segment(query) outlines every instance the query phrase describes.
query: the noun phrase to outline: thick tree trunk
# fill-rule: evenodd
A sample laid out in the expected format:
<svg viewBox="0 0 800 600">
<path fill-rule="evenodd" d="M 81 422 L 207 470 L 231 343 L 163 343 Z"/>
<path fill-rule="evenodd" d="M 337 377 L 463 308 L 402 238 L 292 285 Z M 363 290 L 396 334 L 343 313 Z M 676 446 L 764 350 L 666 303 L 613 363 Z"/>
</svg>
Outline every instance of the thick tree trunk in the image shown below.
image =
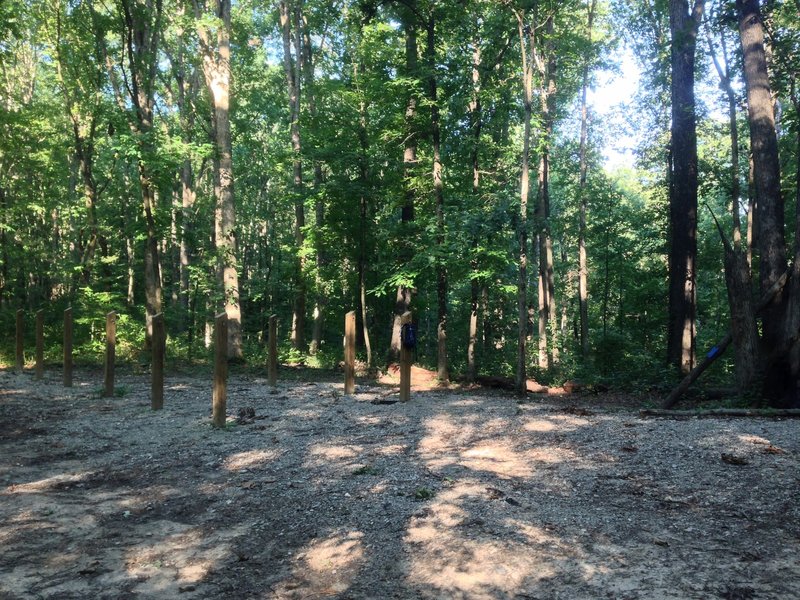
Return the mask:
<svg viewBox="0 0 800 600">
<path fill-rule="evenodd" d="M 737 4 L 746 85 L 755 189 L 757 201 L 755 220 L 755 242 L 760 258 L 760 285 L 762 293 L 772 285 L 786 268 L 787 256 L 784 234 L 784 202 L 780 187 L 780 168 L 774 112 L 764 46 L 764 32 L 757 0 L 737 0 Z M 763 341 L 765 347 L 773 349 L 781 347 L 785 341 L 783 318 L 785 307 L 785 295 L 779 295 L 773 305 L 763 313 Z"/>
<path fill-rule="evenodd" d="M 481 61 L 481 49 L 478 41 L 476 38 L 473 42 L 472 82 L 472 98 L 469 106 L 470 126 L 472 133 L 471 162 L 472 172 L 472 194 L 477 206 L 480 202 L 480 156 L 479 151 L 483 116 L 480 98 L 481 80 L 480 73 Z M 471 293 L 467 356 L 466 378 L 468 382 L 473 382 L 477 373 L 476 358 L 476 348 L 478 333 L 478 318 L 480 283 L 476 275 L 478 269 L 477 258 L 472 263 Z"/>
<path fill-rule="evenodd" d="M 696 38 L 703 7 L 703 0 L 697 0 L 691 10 L 687 0 L 670 0 L 670 23 L 672 35 L 671 54 L 672 81 L 671 86 L 672 110 L 671 151 L 672 161 L 670 193 L 670 240 L 669 281 L 668 361 L 685 374 L 692 370 L 695 360 L 696 320 L 697 151 L 694 85 Z"/>
<path fill-rule="evenodd" d="M 215 15 L 223 24 L 216 29 L 216 40 L 211 40 L 206 32 L 203 66 L 205 76 L 213 106 L 213 115 L 215 154 L 214 158 L 216 207 L 215 214 L 215 243 L 218 256 L 218 283 L 223 299 L 223 308 L 227 316 L 227 358 L 241 359 L 242 355 L 242 330 L 238 272 L 237 267 L 237 249 L 233 165 L 229 107 L 231 78 L 230 53 L 231 0 L 216 0 Z"/>
<path fill-rule="evenodd" d="M 723 62 L 719 62 L 711 37 L 708 38 L 710 53 L 720 79 L 720 87 L 725 91 L 728 103 L 731 155 L 730 209 L 733 225 L 733 247 L 728 243 L 720 226 L 720 234 L 725 245 L 724 264 L 731 319 L 731 332 L 735 350 L 735 365 L 737 384 L 740 394 L 745 395 L 750 392 L 759 370 L 760 358 L 756 317 L 753 306 L 750 267 L 746 249 L 742 247 L 742 239 L 740 217 L 740 200 L 741 190 L 739 168 L 739 149 L 736 96 L 731 84 L 728 53 L 724 33 L 719 37 L 723 56 Z"/>
</svg>

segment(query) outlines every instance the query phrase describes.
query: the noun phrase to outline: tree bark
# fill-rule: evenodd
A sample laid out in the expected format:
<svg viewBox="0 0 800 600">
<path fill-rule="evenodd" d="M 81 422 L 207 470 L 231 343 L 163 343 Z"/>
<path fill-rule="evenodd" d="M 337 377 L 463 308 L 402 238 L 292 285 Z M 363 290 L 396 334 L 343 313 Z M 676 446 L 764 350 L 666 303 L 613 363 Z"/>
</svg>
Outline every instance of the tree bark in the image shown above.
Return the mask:
<svg viewBox="0 0 800 600">
<path fill-rule="evenodd" d="M 231 0 L 216 0 L 214 14 L 223 24 L 216 28 L 216 40 L 211 40 L 211 32 L 201 26 L 199 33 L 204 50 L 203 69 L 213 106 L 215 186 L 216 207 L 215 212 L 215 242 L 218 258 L 218 282 L 223 300 L 223 309 L 227 316 L 227 358 L 242 359 L 242 330 L 237 257 L 237 242 L 230 120 L 230 94 L 231 78 L 230 53 Z"/>
<path fill-rule="evenodd" d="M 588 357 L 589 348 L 588 303 L 588 271 L 586 245 L 586 223 L 588 199 L 587 186 L 587 176 L 588 166 L 587 155 L 588 133 L 588 113 L 587 98 L 589 67 L 589 56 L 584 58 L 581 93 L 581 124 L 579 158 L 580 179 L 579 184 L 579 237 L 578 241 L 579 259 L 579 283 L 578 287 L 580 330 L 580 342 L 581 352 L 584 359 Z M 586 37 L 591 48 L 596 0 L 592 0 L 588 10 Z"/>
<path fill-rule="evenodd" d="M 401 212 L 402 232 L 408 232 L 415 217 L 415 188 L 413 179 L 415 174 L 417 162 L 417 147 L 418 135 L 416 121 L 418 99 L 416 89 L 416 79 L 418 75 L 418 53 L 416 16 L 417 0 L 408 0 L 401 16 L 405 37 L 405 76 L 413 81 L 412 88 L 409 92 L 405 113 L 403 167 L 404 203 Z M 406 286 L 399 286 L 396 295 L 390 346 L 387 358 L 387 363 L 399 361 L 401 346 L 400 342 L 401 316 L 410 310 L 413 289 Z M 405 262 L 411 260 L 413 249 L 402 239 L 400 245 L 400 258 Z"/>
<path fill-rule="evenodd" d="M 536 224 L 539 244 L 539 310 L 538 315 L 539 349 L 538 364 L 541 369 L 547 369 L 558 362 L 557 310 L 555 305 L 553 244 L 549 226 L 550 210 L 550 147 L 555 118 L 556 84 L 555 76 L 556 64 L 553 45 L 554 19 L 552 14 L 546 18 L 545 27 L 546 41 L 544 45 L 545 55 L 542 60 L 538 60 L 542 83 L 540 91 L 540 99 L 542 118 L 542 135 L 539 165 L 538 195 Z"/>
<path fill-rule="evenodd" d="M 738 389 L 741 396 L 747 394 L 754 383 L 759 369 L 760 358 L 756 318 L 753 306 L 750 267 L 747 256 L 747 251 L 742 246 L 741 224 L 739 215 L 741 190 L 739 168 L 739 150 L 736 96 L 732 86 L 729 66 L 729 59 L 724 33 L 720 34 L 720 44 L 723 56 L 723 64 L 718 60 L 715 47 L 709 34 L 708 41 L 710 53 L 720 80 L 720 87 L 725 91 L 728 103 L 731 155 L 730 207 L 733 224 L 733 247 L 728 243 L 720 226 L 720 234 L 725 246 L 724 263 L 726 283 L 731 317 L 731 330 L 735 351 L 735 369 Z"/>
<path fill-rule="evenodd" d="M 427 35 L 426 54 L 428 73 L 428 91 L 431 108 L 431 133 L 433 149 L 433 157 L 432 174 L 436 216 L 436 239 L 437 251 L 436 266 L 438 319 L 437 328 L 437 377 L 442 382 L 449 382 L 447 351 L 447 292 L 448 288 L 445 255 L 445 221 L 444 198 L 442 175 L 440 114 L 438 104 L 438 87 L 436 73 L 436 19 L 434 6 L 431 11 L 427 25 Z"/>
<path fill-rule="evenodd" d="M 315 225 L 316 229 L 315 242 L 315 302 L 313 311 L 312 338 L 309 350 L 310 355 L 316 355 L 321 346 L 323 335 L 325 306 L 327 297 L 323 288 L 322 270 L 326 261 L 324 249 L 323 229 L 325 218 L 325 206 L 321 190 L 323 183 L 323 175 L 322 164 L 316 157 L 313 161 L 313 175 L 315 210 Z M 302 41 L 303 55 L 302 68 L 304 83 L 304 87 L 308 103 L 309 114 L 312 122 L 317 122 L 317 107 L 314 86 L 314 70 L 313 53 L 307 19 L 302 11 L 302 0 L 299 0 L 300 14 L 299 24 L 302 32 Z"/>
<path fill-rule="evenodd" d="M 297 252 L 294 277 L 295 283 L 292 323 L 290 336 L 293 348 L 297 350 L 305 349 L 306 286 L 304 274 L 304 261 L 301 256 L 305 237 L 304 231 L 305 219 L 301 148 L 301 140 L 299 120 L 300 116 L 300 75 L 302 58 L 299 25 L 299 10 L 290 11 L 289 1 L 285 0 L 279 3 L 280 11 L 280 19 L 283 37 L 284 67 L 287 79 L 291 123 L 290 128 L 293 156 L 293 187 L 295 218 L 295 241 Z M 294 44 L 296 58 L 292 59 L 292 48 Z M 292 29 L 292 15 L 295 17 L 294 33 Z"/>
<path fill-rule="evenodd" d="M 759 270 L 762 293 L 772 285 L 786 268 L 787 254 L 784 233 L 784 201 L 780 187 L 780 166 L 774 113 L 764 45 L 764 32 L 758 0 L 737 0 L 737 4 L 747 97 L 754 179 L 757 202 L 755 218 L 755 243 L 760 257 Z M 766 348 L 780 348 L 785 342 L 783 315 L 786 306 L 784 295 L 779 295 L 772 306 L 765 311 L 763 317 L 763 343 Z"/>
<path fill-rule="evenodd" d="M 483 116 L 480 97 L 481 83 L 481 49 L 478 39 L 473 39 L 472 82 L 472 98 L 469 105 L 470 127 L 472 134 L 471 161 L 472 173 L 472 192 L 476 205 L 480 205 L 480 156 L 479 151 Z M 478 321 L 480 282 L 477 277 L 478 264 L 476 258 L 473 262 L 472 267 L 470 311 L 468 338 L 466 378 L 468 382 L 473 382 L 477 373 L 476 358 L 475 354 L 478 334 Z"/>
<path fill-rule="evenodd" d="M 695 360 L 696 316 L 697 194 L 697 150 L 694 84 L 696 37 L 704 5 L 703 0 L 696 0 L 691 10 L 687 0 L 670 0 L 671 56 L 672 79 L 671 84 L 672 114 L 671 145 L 672 166 L 670 177 L 669 319 L 668 326 L 668 362 L 685 374 L 692 370 Z"/>
<path fill-rule="evenodd" d="M 517 310 L 518 324 L 517 361 L 515 383 L 517 395 L 526 395 L 527 367 L 527 279 L 528 257 L 528 206 L 530 187 L 530 167 L 532 106 L 533 98 L 533 77 L 534 33 L 525 21 L 525 10 L 515 12 L 518 23 L 518 31 L 521 55 L 523 76 L 522 80 L 524 116 L 523 148 L 521 160 L 520 191 L 520 203 L 517 226 L 518 277 L 517 288 Z"/>
</svg>

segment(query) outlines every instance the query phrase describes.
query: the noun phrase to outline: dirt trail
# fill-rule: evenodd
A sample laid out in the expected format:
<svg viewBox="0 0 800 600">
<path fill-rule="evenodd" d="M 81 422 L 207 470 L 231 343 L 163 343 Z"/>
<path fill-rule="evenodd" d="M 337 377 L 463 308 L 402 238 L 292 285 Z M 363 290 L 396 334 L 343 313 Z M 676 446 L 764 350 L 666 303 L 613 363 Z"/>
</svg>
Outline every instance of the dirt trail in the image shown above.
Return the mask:
<svg viewBox="0 0 800 600">
<path fill-rule="evenodd" d="M 627 408 L 575 409 L 580 397 L 535 399 L 523 404 L 495 391 L 417 391 L 409 404 L 372 404 L 386 397 L 386 387 L 359 385 L 355 397 L 342 397 L 342 383 L 282 383 L 273 394 L 262 379 L 232 376 L 229 391 L 229 414 L 252 407 L 256 417 L 217 432 L 210 427 L 210 380 L 168 377 L 164 411 L 150 412 L 147 377 L 120 376 L 121 398 L 98 398 L 99 378 L 78 372 L 74 389 L 65 390 L 54 372 L 43 382 L 0 370 L 0 598 L 98 599 L 103 598 L 419 598 L 512 599 L 796 598 L 800 583 L 800 440 L 797 421 L 745 419 L 647 420 Z"/>
</svg>

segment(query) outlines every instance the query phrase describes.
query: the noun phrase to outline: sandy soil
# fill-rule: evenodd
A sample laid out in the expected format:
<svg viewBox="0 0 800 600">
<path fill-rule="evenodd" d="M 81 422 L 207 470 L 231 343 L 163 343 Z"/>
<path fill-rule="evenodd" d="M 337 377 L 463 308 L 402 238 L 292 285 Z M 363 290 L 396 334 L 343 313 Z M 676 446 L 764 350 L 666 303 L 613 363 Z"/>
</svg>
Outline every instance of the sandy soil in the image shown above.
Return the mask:
<svg viewBox="0 0 800 600">
<path fill-rule="evenodd" d="M 45 382 L 0 370 L 0 598 L 102 599 L 143 598 L 363 598 L 576 599 L 797 598 L 800 587 L 800 486 L 798 421 L 773 419 L 644 419 L 634 410 L 599 396 L 538 397 L 520 405 L 513 397 L 491 390 L 417 390 L 408 404 L 382 404 L 388 388 L 362 382 L 354 397 L 343 397 L 340 382 L 282 383 L 271 391 L 262 378 L 232 376 L 229 391 L 230 426 L 222 431 L 210 428 L 210 380 L 169 377 L 164 411 L 151 412 L 147 376 L 119 377 L 123 396 L 99 398 L 100 375 L 81 371 L 72 390 L 62 389 L 58 373 L 48 373 Z M 252 408 L 255 418 L 234 419 Z"/>
</svg>

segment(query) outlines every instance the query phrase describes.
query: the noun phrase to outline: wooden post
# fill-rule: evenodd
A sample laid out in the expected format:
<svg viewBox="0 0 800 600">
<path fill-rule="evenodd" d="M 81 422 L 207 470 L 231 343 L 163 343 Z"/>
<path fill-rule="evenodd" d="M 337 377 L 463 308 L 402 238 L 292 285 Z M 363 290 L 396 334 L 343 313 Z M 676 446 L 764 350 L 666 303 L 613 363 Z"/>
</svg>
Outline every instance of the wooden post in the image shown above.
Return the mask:
<svg viewBox="0 0 800 600">
<path fill-rule="evenodd" d="M 344 389 L 344 394 L 351 395 L 355 392 L 355 363 L 356 351 L 355 347 L 356 343 L 356 315 L 355 311 L 349 311 L 345 317 L 344 359 L 344 372 L 345 376 Z"/>
<path fill-rule="evenodd" d="M 401 339 L 400 364 L 400 401 L 405 402 L 409 401 L 410 397 L 411 377 L 412 350 L 404 345 Z M 412 313 L 407 311 L 401 317 L 401 326 L 412 323 Z"/>
<path fill-rule="evenodd" d="M 35 362 L 35 378 L 39 380 L 43 379 L 44 374 L 43 359 L 43 340 L 44 318 L 44 311 L 39 309 L 36 313 L 36 339 Z"/>
<path fill-rule="evenodd" d="M 277 386 L 277 316 L 272 314 L 269 318 L 268 341 L 268 384 L 273 388 Z"/>
<path fill-rule="evenodd" d="M 16 372 L 21 374 L 24 369 L 24 311 L 20 308 L 16 313 L 16 365 L 15 363 Z"/>
<path fill-rule="evenodd" d="M 227 352 L 228 322 L 226 313 L 220 313 L 215 318 L 215 355 L 212 403 L 212 423 L 214 427 L 224 428 L 226 423 L 227 384 L 228 366 Z"/>
<path fill-rule="evenodd" d="M 166 340 L 164 318 L 162 313 L 152 316 L 152 351 L 151 382 L 151 406 L 152 410 L 159 410 L 163 408 L 164 390 L 164 374 L 165 346 Z"/>
<path fill-rule="evenodd" d="M 106 346 L 104 376 L 104 397 L 114 397 L 115 363 L 116 327 L 116 313 L 113 311 L 106 314 Z"/>
<path fill-rule="evenodd" d="M 72 308 L 68 308 L 64 312 L 63 349 L 63 383 L 64 387 L 72 387 L 72 381 L 73 359 L 72 353 L 73 345 L 73 317 Z"/>
</svg>

